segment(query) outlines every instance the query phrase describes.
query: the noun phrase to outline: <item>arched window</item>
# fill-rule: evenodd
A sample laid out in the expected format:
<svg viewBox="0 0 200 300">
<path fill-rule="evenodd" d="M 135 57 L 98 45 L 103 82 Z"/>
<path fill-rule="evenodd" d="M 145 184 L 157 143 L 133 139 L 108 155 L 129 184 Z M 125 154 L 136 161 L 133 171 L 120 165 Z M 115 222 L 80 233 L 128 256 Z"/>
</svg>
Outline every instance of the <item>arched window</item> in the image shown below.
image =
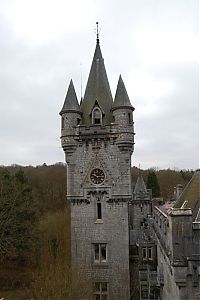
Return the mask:
<svg viewBox="0 0 200 300">
<path fill-rule="evenodd" d="M 101 110 L 97 107 L 96 106 L 93 110 L 92 115 L 92 123 L 95 124 L 102 124 L 102 115 Z"/>
</svg>

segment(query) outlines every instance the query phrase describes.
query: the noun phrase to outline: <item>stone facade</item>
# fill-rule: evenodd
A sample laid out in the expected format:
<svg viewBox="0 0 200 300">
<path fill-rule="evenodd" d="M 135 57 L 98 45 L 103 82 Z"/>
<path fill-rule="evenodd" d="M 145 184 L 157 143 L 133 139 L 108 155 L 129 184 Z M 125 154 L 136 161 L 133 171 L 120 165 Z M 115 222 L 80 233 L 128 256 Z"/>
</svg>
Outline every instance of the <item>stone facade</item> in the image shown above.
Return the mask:
<svg viewBox="0 0 200 300">
<path fill-rule="evenodd" d="M 199 299 L 200 269 L 199 265 L 200 219 L 199 204 L 200 196 L 199 192 L 200 172 L 196 174 L 184 191 L 180 187 L 176 195 L 177 201 L 174 207 L 166 210 L 166 206 L 160 205 L 158 199 L 154 202 L 151 196 L 151 191 L 147 190 L 140 173 L 134 192 L 132 192 L 131 173 L 131 157 L 134 145 L 133 108 L 131 104 L 123 82 L 120 76 L 114 101 L 113 101 L 99 44 L 98 39 L 85 93 L 81 105 L 79 105 L 72 80 L 70 84 L 61 113 L 61 142 L 65 155 L 67 166 L 67 200 L 70 204 L 71 214 L 71 255 L 72 273 L 80 272 L 81 276 L 88 278 L 89 297 L 80 293 L 79 299 L 125 300 L 127 299 L 140 300 L 154 299 L 173 300 Z"/>
<path fill-rule="evenodd" d="M 132 197 L 131 172 L 131 155 L 133 151 L 134 138 L 132 108 L 129 100 L 121 76 L 119 80 L 115 101 L 111 104 L 114 108 L 106 114 L 104 95 L 110 95 L 108 82 L 100 49 L 99 42 L 97 44 L 82 106 L 78 107 L 74 88 L 71 81 L 61 114 L 62 119 L 61 142 L 66 157 L 67 169 L 67 199 L 71 204 L 71 245 L 72 271 L 78 270 L 87 276 L 94 286 L 104 287 L 104 292 L 101 287 L 99 291 L 94 289 L 94 299 L 124 300 L 129 298 L 130 289 L 129 282 L 129 236 L 128 213 L 129 203 Z"/>
</svg>

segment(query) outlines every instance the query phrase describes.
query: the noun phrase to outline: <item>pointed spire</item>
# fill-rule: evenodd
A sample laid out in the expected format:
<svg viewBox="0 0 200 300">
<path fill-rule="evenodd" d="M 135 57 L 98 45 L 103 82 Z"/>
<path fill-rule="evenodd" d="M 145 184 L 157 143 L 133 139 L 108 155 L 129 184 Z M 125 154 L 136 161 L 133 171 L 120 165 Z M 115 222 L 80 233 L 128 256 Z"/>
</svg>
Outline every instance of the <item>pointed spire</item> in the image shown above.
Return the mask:
<svg viewBox="0 0 200 300">
<path fill-rule="evenodd" d="M 88 80 L 85 92 L 84 98 L 81 105 L 81 110 L 83 114 L 83 125 L 91 125 L 91 121 L 90 116 L 92 110 L 95 104 L 95 101 L 98 100 L 99 105 L 103 110 L 105 114 L 103 122 L 105 124 L 109 124 L 112 120 L 112 115 L 111 110 L 113 101 L 111 92 L 107 76 L 105 67 L 104 62 L 101 51 L 98 36 L 97 41 L 96 47 Z"/>
<path fill-rule="evenodd" d="M 115 98 L 113 105 L 113 109 L 122 108 L 122 107 L 129 108 L 133 110 L 135 110 L 134 109 L 131 103 L 128 95 L 123 81 L 121 75 L 120 76 L 118 82 Z"/>
<path fill-rule="evenodd" d="M 140 193 L 148 194 L 147 193 L 147 191 L 146 186 L 144 182 L 143 178 L 141 174 L 138 175 L 140 176 L 138 176 L 134 191 L 135 194 Z"/>
<path fill-rule="evenodd" d="M 65 99 L 63 107 L 60 113 L 61 116 L 63 113 L 71 111 L 80 112 L 80 108 L 76 94 L 72 79 L 71 79 Z"/>
</svg>

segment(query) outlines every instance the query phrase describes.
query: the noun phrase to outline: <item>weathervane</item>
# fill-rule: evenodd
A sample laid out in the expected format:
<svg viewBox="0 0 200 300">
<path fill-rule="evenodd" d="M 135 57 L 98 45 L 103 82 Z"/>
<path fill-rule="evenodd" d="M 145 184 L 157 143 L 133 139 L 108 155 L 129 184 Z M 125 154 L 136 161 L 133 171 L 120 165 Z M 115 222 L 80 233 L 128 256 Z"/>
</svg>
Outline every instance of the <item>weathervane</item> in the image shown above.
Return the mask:
<svg viewBox="0 0 200 300">
<path fill-rule="evenodd" d="M 96 24 L 96 32 L 97 40 L 96 38 L 97 44 L 99 44 L 99 25 L 98 27 L 99 23 L 97 21 Z"/>
</svg>

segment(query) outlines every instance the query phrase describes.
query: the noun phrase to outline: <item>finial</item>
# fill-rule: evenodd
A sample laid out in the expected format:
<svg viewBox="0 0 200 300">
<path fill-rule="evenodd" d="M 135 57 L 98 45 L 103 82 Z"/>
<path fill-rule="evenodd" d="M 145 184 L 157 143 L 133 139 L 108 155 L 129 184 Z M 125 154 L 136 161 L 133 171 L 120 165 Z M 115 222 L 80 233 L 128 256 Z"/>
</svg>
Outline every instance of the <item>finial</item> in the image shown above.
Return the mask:
<svg viewBox="0 0 200 300">
<path fill-rule="evenodd" d="M 96 40 L 98 45 L 99 43 L 99 31 L 98 22 L 96 22 L 96 33 L 97 39 Z"/>
</svg>

